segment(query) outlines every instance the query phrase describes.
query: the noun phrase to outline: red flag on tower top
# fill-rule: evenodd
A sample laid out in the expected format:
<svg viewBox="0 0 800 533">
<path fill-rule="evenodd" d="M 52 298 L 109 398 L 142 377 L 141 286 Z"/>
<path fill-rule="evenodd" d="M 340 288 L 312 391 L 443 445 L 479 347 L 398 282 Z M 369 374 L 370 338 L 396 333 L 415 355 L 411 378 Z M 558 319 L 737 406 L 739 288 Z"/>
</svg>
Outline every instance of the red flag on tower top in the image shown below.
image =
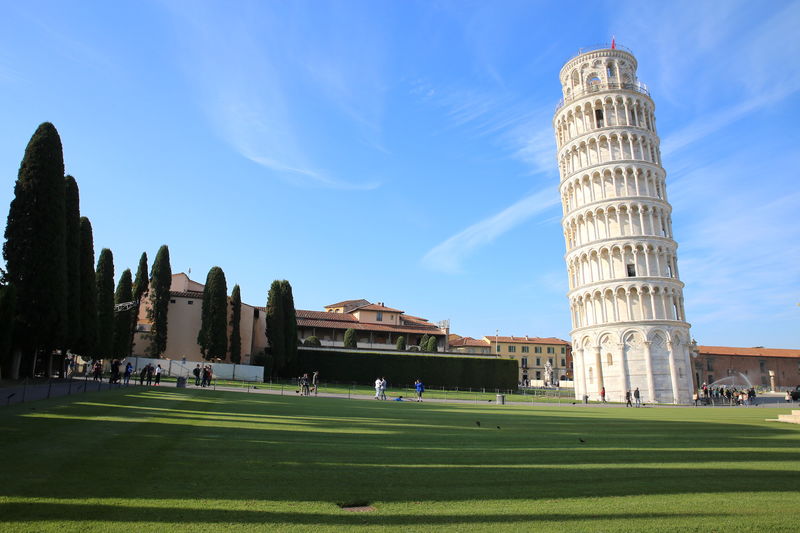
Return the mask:
<svg viewBox="0 0 800 533">
<path fill-rule="evenodd" d="M 616 49 L 615 38 L 616 37 L 612 36 L 611 47 L 611 49 Z"/>
</svg>

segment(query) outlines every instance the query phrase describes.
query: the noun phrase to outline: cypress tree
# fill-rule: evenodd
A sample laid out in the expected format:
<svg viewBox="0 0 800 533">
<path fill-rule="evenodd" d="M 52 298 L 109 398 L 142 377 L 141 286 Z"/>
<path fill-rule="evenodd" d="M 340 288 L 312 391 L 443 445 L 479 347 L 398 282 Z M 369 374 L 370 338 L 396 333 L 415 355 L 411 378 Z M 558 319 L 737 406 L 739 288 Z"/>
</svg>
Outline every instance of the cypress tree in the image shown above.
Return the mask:
<svg viewBox="0 0 800 533">
<path fill-rule="evenodd" d="M 344 348 L 357 348 L 357 340 L 356 331 L 352 328 L 350 328 L 345 331 L 344 338 Z"/>
<path fill-rule="evenodd" d="M 424 334 L 421 338 L 419 344 L 420 351 L 426 351 L 429 339 L 429 335 L 428 334 Z"/>
<path fill-rule="evenodd" d="M 97 351 L 96 358 L 110 358 L 115 355 L 113 351 L 114 315 L 114 274 L 113 255 L 110 249 L 104 248 L 100 253 L 97 265 L 96 276 L 97 312 Z"/>
<path fill-rule="evenodd" d="M 282 293 L 280 280 L 274 280 L 271 285 L 268 295 L 266 314 L 266 333 L 272 358 L 273 371 L 279 373 L 283 371 L 286 365 L 286 359 L 284 350 L 285 344 L 285 323 L 284 308 L 281 302 Z"/>
<path fill-rule="evenodd" d="M 11 367 L 11 352 L 13 336 L 15 293 L 13 286 L 5 284 L 0 284 L 0 378 L 10 375 Z"/>
<path fill-rule="evenodd" d="M 397 338 L 396 345 L 396 349 L 399 351 L 405 351 L 406 349 L 406 340 L 404 336 L 401 336 Z"/>
<path fill-rule="evenodd" d="M 114 357 L 123 358 L 129 356 L 131 352 L 132 338 L 132 332 L 131 328 L 132 316 L 136 308 L 116 312 L 114 318 L 114 335 L 113 348 L 112 352 Z M 130 269 L 123 270 L 114 295 L 114 303 L 118 304 L 133 301 L 132 283 L 132 277 Z"/>
<path fill-rule="evenodd" d="M 16 347 L 28 354 L 30 363 L 25 374 L 34 376 L 37 352 L 42 348 L 47 354 L 63 342 L 66 330 L 67 276 L 66 264 L 64 167 L 61 140 L 55 127 L 48 122 L 39 126 L 27 145 L 19 171 L 8 216 L 3 253 L 7 266 L 7 281 L 15 287 L 16 294 L 14 331 Z"/>
<path fill-rule="evenodd" d="M 128 353 L 132 354 L 133 350 L 134 334 L 138 324 L 138 319 L 141 307 L 142 301 L 149 288 L 148 265 L 148 260 L 146 252 L 143 252 L 140 258 L 135 278 L 133 283 L 132 300 L 139 302 L 131 314 L 131 345 Z"/>
<path fill-rule="evenodd" d="M 212 360 L 216 358 L 225 360 L 227 352 L 227 307 L 228 303 L 226 279 L 223 271 L 220 267 L 216 266 L 211 268 L 207 276 L 203 296 L 201 325 L 197 341 L 201 348 L 201 352 L 206 360 Z"/>
<path fill-rule="evenodd" d="M 241 316 L 241 298 L 239 284 L 234 286 L 231 297 L 231 317 L 230 356 L 231 362 L 237 364 L 241 362 L 241 334 L 240 330 Z"/>
<path fill-rule="evenodd" d="M 297 348 L 298 344 L 296 313 L 291 284 L 286 280 L 281 280 L 281 305 L 283 306 L 284 326 L 285 330 L 284 339 L 284 350 L 287 368 L 291 371 L 296 371 L 298 366 L 298 352 Z"/>
<path fill-rule="evenodd" d="M 66 348 L 75 348 L 80 338 L 80 320 L 81 316 L 80 295 L 80 265 L 81 243 L 80 218 L 79 190 L 76 180 L 71 176 L 65 176 L 65 211 L 67 290 L 67 332 L 62 353 L 66 357 Z"/>
<path fill-rule="evenodd" d="M 425 351 L 429 352 L 434 353 L 438 351 L 438 341 L 436 337 L 434 336 L 430 336 L 426 345 L 425 350 Z"/>
<path fill-rule="evenodd" d="M 93 233 L 90 220 L 85 217 L 81 217 L 80 222 L 80 313 L 80 321 L 81 327 L 79 339 L 75 350 L 86 360 L 95 357 L 97 340 L 97 302 L 94 263 Z"/>
<path fill-rule="evenodd" d="M 150 351 L 151 355 L 158 358 L 165 352 L 167 345 L 168 308 L 170 295 L 171 277 L 171 270 L 168 245 L 162 245 L 158 251 L 152 269 L 150 279 L 150 307 L 148 311 L 148 316 L 152 323 Z"/>
</svg>

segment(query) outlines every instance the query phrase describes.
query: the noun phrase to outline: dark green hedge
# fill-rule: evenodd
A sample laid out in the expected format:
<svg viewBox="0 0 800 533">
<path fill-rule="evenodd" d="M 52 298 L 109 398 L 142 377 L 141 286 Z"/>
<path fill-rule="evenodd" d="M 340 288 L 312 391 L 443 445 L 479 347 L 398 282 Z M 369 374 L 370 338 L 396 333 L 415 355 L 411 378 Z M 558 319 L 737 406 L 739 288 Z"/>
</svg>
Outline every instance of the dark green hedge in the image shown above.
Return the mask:
<svg viewBox="0 0 800 533">
<path fill-rule="evenodd" d="M 311 372 L 318 370 L 323 381 L 334 381 L 365 384 L 372 384 L 377 377 L 385 377 L 393 387 L 412 384 L 418 378 L 428 387 L 507 389 L 517 388 L 518 369 L 516 360 L 470 357 L 392 354 L 344 350 L 332 351 L 301 347 L 297 350 L 301 372 Z"/>
</svg>

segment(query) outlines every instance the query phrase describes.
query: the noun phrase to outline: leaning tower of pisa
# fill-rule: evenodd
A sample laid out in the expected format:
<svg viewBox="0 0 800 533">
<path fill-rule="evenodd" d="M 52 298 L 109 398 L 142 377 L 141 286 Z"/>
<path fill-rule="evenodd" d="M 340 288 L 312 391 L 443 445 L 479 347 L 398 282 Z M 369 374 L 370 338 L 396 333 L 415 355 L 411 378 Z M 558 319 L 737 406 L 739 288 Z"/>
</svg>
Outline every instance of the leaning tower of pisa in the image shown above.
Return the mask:
<svg viewBox="0 0 800 533">
<path fill-rule="evenodd" d="M 637 80 L 637 61 L 631 52 L 613 46 L 583 52 L 569 60 L 560 71 L 563 96 L 553 121 L 557 142 L 567 268 L 568 272 L 576 398 L 598 399 L 603 386 L 609 401 L 622 401 L 626 391 L 638 388 L 643 402 L 686 403 L 691 399 L 690 333 L 684 314 L 683 287 L 677 268 L 677 244 L 672 236 L 671 207 L 666 197 L 665 172 L 661 164 L 653 102 L 645 85 Z"/>
</svg>

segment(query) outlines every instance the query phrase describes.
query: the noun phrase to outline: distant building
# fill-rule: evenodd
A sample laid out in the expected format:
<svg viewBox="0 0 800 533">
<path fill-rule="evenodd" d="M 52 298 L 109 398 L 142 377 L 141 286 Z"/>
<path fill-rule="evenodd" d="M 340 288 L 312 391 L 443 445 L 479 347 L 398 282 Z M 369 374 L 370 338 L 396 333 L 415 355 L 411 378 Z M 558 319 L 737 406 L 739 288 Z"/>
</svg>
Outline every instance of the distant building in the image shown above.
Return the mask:
<svg viewBox="0 0 800 533">
<path fill-rule="evenodd" d="M 775 349 L 759 347 L 752 348 L 697 345 L 692 362 L 695 387 L 699 387 L 702 383 L 711 384 L 717 383 L 721 385 L 740 384 L 744 381 L 756 386 L 783 388 L 800 386 L 800 349 Z M 774 384 L 770 382 L 774 378 Z"/>
<path fill-rule="evenodd" d="M 491 347 L 489 343 L 483 339 L 475 339 L 471 337 L 463 337 L 453 334 L 449 335 L 449 344 L 451 352 L 472 354 L 479 355 L 491 355 Z"/>
<path fill-rule="evenodd" d="M 544 380 L 545 376 L 545 365 L 549 362 L 552 369 L 552 378 L 557 381 L 570 380 L 572 375 L 571 369 L 572 361 L 571 345 L 568 341 L 552 337 L 546 338 L 533 337 L 497 336 L 487 336 L 482 339 L 491 345 L 491 352 L 502 358 L 511 358 L 518 361 L 520 383 Z"/>
<path fill-rule="evenodd" d="M 347 329 L 354 329 L 357 333 L 358 344 L 359 348 L 394 350 L 399 337 L 404 336 L 407 346 L 414 346 L 419 344 L 421 338 L 425 335 L 436 337 L 439 351 L 448 351 L 448 330 L 430 322 L 426 319 L 406 314 L 400 310 L 385 306 L 383 302 L 373 303 L 362 300 L 349 300 L 326 306 L 324 311 L 297 310 L 298 337 L 302 340 L 315 335 L 324 347 L 343 347 L 344 334 Z"/>
</svg>

